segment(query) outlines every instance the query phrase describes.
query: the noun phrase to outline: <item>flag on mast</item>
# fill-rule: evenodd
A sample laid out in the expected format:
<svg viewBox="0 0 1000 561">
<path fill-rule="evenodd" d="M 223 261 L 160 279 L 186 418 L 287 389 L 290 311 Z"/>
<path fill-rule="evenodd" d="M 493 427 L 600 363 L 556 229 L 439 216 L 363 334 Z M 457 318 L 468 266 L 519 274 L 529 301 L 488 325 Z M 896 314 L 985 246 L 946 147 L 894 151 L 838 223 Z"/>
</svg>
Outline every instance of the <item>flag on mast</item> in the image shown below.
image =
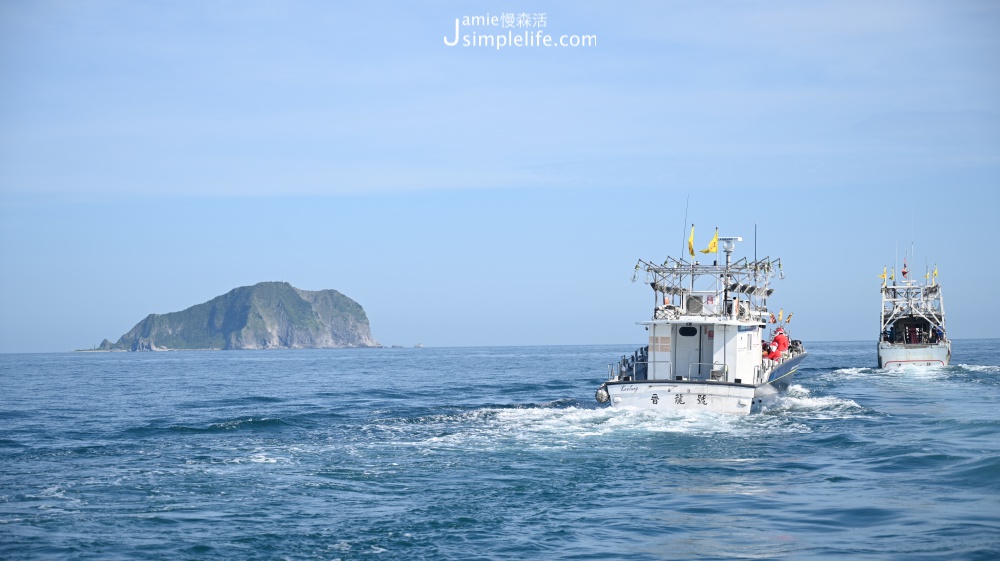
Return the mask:
<svg viewBox="0 0 1000 561">
<path fill-rule="evenodd" d="M 717 246 L 718 244 L 718 228 L 716 228 L 714 236 L 709 243 L 707 248 L 699 251 L 706 254 L 711 253 L 716 253 L 718 250 Z"/>
<path fill-rule="evenodd" d="M 777 315 L 778 322 L 781 322 L 782 320 L 783 313 L 783 309 L 782 307 L 779 311 L 778 316 Z"/>
<path fill-rule="evenodd" d="M 904 257 L 904 264 L 903 268 L 901 272 L 903 276 L 903 279 L 908 278 L 908 274 L 909 272 L 906 264 L 906 260 Z"/>
<path fill-rule="evenodd" d="M 886 282 L 885 283 L 887 276 L 887 269 L 884 265 L 883 272 L 878 278 L 882 279 L 883 283 L 882 282 L 882 286 L 885 286 Z"/>
<path fill-rule="evenodd" d="M 692 224 L 691 231 L 688 241 L 688 249 L 691 257 L 695 257 L 694 242 L 694 224 Z"/>
</svg>

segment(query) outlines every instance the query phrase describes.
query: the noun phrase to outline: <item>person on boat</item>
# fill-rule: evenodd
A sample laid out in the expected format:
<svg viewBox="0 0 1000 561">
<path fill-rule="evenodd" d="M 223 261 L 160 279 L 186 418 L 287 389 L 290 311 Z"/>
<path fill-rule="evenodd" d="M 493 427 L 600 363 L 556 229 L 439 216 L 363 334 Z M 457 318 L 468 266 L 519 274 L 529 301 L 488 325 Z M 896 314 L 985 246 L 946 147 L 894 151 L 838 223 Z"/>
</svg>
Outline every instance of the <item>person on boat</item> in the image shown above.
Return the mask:
<svg viewBox="0 0 1000 561">
<path fill-rule="evenodd" d="M 776 346 L 779 354 L 783 353 L 787 351 L 789 347 L 789 340 L 784 331 L 784 329 L 779 327 L 775 332 L 775 334 L 772 340 L 772 346 Z"/>
<path fill-rule="evenodd" d="M 764 357 L 765 361 L 777 362 L 780 360 L 782 355 L 778 348 L 777 344 L 773 343 L 770 344 L 764 343 L 763 347 Z M 765 362 L 765 366 L 769 366 L 771 362 Z"/>
</svg>

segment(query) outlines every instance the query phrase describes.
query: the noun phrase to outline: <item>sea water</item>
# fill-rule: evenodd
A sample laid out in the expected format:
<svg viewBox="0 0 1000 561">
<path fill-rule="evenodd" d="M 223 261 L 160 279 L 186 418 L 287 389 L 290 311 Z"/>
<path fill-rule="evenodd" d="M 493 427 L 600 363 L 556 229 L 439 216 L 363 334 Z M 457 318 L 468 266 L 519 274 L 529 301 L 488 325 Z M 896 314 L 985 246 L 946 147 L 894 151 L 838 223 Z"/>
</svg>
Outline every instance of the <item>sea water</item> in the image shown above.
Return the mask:
<svg viewBox="0 0 1000 561">
<path fill-rule="evenodd" d="M 204 352 L 0 354 L 0 559 L 323 559 L 433 560 L 582 559 L 764 559 L 991 560 L 1000 558 L 1000 341 L 958 340 L 950 367 L 886 371 L 877 369 L 874 342 L 806 343 L 810 353 L 787 396 L 764 413 L 745 417 L 609 409 L 592 398 L 612 362 L 635 349 L 630 346 L 372 349 Z"/>
</svg>

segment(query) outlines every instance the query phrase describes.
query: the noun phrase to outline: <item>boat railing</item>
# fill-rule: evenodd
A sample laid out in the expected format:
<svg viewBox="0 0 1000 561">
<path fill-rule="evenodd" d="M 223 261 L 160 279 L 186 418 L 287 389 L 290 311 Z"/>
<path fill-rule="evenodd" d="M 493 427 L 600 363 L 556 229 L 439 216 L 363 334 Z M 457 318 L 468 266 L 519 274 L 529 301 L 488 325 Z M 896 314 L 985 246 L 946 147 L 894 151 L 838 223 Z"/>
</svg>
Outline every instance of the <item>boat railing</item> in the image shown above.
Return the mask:
<svg viewBox="0 0 1000 561">
<path fill-rule="evenodd" d="M 688 367 L 688 374 L 687 379 L 679 376 L 675 378 L 678 380 L 699 381 L 723 381 L 727 379 L 729 368 L 729 364 L 715 363 L 690 363 Z M 709 367 L 707 375 L 705 372 L 705 366 Z M 697 366 L 697 373 L 692 372 Z"/>
<path fill-rule="evenodd" d="M 796 349 L 790 348 L 782 354 L 779 359 L 775 360 L 764 358 L 761 365 L 755 366 L 755 376 L 759 377 L 758 383 L 762 383 L 768 379 L 772 371 L 785 362 L 794 358 L 805 352 L 804 348 L 800 346 Z"/>
<path fill-rule="evenodd" d="M 627 364 L 619 363 L 608 363 L 608 379 L 612 381 L 723 381 L 728 380 L 729 365 L 720 363 L 690 363 L 686 377 L 682 375 L 673 376 L 672 365 L 670 361 L 635 361 Z M 693 370 L 697 366 L 697 373 Z M 758 376 L 762 375 L 758 371 Z"/>
<path fill-rule="evenodd" d="M 644 381 L 667 380 L 672 379 L 672 364 L 668 361 L 635 361 L 628 364 L 618 363 L 612 363 L 608 364 L 608 379 L 614 381 Z M 664 376 L 662 370 L 667 371 Z M 662 374 L 658 377 L 654 374 Z"/>
</svg>

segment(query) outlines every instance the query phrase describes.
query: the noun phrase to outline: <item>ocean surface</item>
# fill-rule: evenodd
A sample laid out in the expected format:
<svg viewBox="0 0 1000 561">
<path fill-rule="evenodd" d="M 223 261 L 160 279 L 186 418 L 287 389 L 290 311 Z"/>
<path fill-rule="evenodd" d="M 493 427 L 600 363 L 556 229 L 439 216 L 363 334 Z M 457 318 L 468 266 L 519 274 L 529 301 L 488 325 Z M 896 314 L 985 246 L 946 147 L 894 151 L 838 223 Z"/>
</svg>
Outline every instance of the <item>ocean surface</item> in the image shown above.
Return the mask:
<svg viewBox="0 0 1000 561">
<path fill-rule="evenodd" d="M 956 340 L 952 366 L 887 372 L 877 369 L 874 342 L 806 342 L 810 353 L 787 396 L 774 408 L 747 418 L 700 412 L 689 416 L 607 409 L 592 398 L 612 362 L 634 346 L 600 346 L 0 355 L 0 558 L 13 560 L 354 559 L 401 560 L 765 559 L 1000 560 L 1000 340 Z"/>
</svg>

